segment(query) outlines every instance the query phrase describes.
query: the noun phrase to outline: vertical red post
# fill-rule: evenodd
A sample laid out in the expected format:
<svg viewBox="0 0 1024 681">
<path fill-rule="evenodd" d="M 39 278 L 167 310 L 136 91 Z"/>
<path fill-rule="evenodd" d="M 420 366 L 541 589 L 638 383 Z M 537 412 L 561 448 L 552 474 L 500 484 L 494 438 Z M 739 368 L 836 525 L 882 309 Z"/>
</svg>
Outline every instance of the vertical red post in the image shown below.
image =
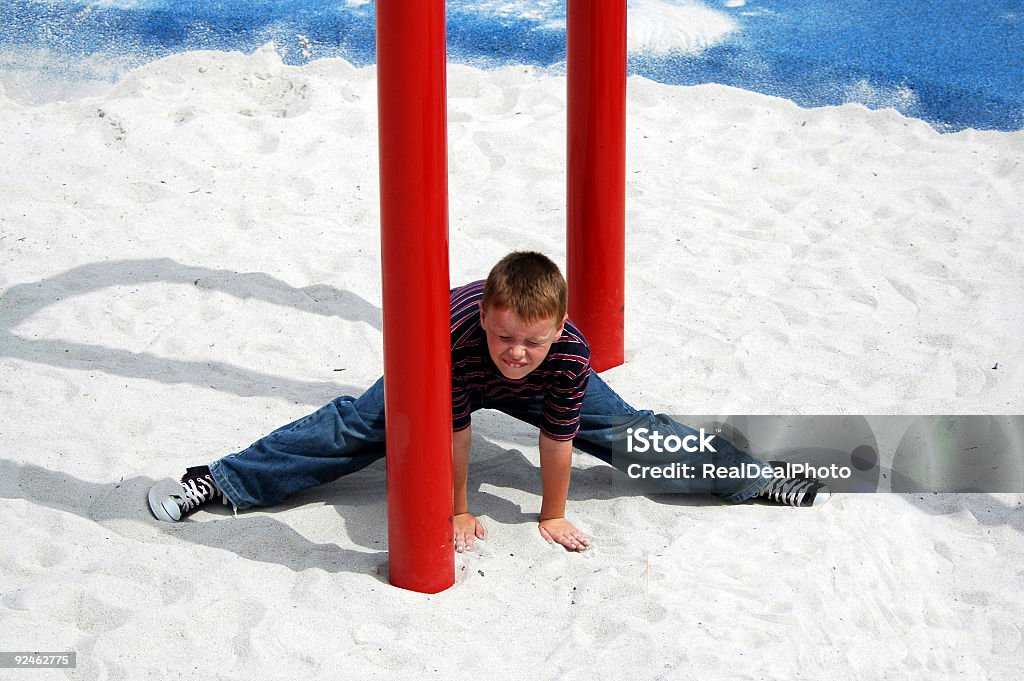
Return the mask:
<svg viewBox="0 0 1024 681">
<path fill-rule="evenodd" d="M 447 208 L 445 0 L 377 0 L 377 48 L 385 389 L 386 411 L 389 578 L 392 585 L 424 593 L 438 593 L 454 584 L 452 456 Z"/>
<path fill-rule="evenodd" d="M 567 237 L 567 274 L 570 316 L 587 338 L 592 348 L 592 366 L 597 372 L 620 365 L 624 358 L 625 224 L 626 0 L 567 0 L 568 138 Z"/>
</svg>

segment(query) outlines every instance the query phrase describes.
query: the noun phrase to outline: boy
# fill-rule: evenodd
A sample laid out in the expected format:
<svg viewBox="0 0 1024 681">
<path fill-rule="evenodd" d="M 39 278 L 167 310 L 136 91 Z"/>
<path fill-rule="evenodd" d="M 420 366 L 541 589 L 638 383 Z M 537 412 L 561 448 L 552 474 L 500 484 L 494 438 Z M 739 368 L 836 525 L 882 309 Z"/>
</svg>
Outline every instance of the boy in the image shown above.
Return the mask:
<svg viewBox="0 0 1024 681">
<path fill-rule="evenodd" d="M 497 409 L 538 427 L 543 497 L 538 529 L 545 540 L 573 551 L 584 551 L 590 540 L 564 516 L 574 445 L 623 470 L 638 463 L 654 464 L 653 459 L 628 454 L 627 439 L 641 428 L 695 442 L 703 435 L 661 414 L 632 408 L 589 368 L 590 349 L 580 331 L 567 319 L 567 285 L 555 263 L 539 253 L 515 251 L 497 263 L 485 280 L 451 290 L 452 411 L 453 415 L 454 530 L 456 551 L 464 551 L 486 535 L 482 524 L 468 511 L 466 487 L 473 411 L 483 408 Z M 359 398 L 342 396 L 312 414 L 272 432 L 244 450 L 203 466 L 188 468 L 179 486 L 167 493 L 154 486 L 148 498 L 152 512 L 160 520 L 175 522 L 217 497 L 237 508 L 272 505 L 294 492 L 331 481 L 364 467 L 385 455 L 383 382 L 381 378 Z M 811 506 L 827 500 L 829 494 L 817 480 L 767 477 L 757 473 L 715 477 L 704 475 L 663 480 L 666 491 L 714 493 L 732 504 L 758 497 L 793 506 Z M 764 465 L 717 436 L 713 448 L 686 454 L 684 462 L 700 472 L 705 464 L 742 473 Z"/>
</svg>

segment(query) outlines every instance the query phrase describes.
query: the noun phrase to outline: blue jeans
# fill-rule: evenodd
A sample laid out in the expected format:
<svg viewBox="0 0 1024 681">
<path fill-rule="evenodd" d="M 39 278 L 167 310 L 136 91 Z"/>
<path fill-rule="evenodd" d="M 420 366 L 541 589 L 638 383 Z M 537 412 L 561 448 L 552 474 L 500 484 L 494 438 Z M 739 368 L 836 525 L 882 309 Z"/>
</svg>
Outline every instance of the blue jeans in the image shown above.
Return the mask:
<svg viewBox="0 0 1024 681">
<path fill-rule="evenodd" d="M 274 431 L 240 452 L 222 458 L 209 465 L 214 480 L 229 500 L 238 508 L 273 505 L 295 492 L 332 481 L 361 469 L 385 455 L 384 380 L 380 379 L 360 397 L 342 396 L 311 414 Z M 624 471 L 633 463 L 653 463 L 649 457 L 626 453 L 628 433 L 641 428 L 684 437 L 697 432 L 665 415 L 631 407 L 595 373 L 591 375 L 582 408 L 580 429 L 574 441 L 575 446 Z M 659 492 L 714 493 L 728 503 L 740 503 L 752 497 L 765 486 L 767 477 L 697 477 L 658 480 Z M 685 455 L 684 461 L 700 469 L 705 462 L 732 469 L 747 464 L 762 465 L 759 461 L 737 449 L 719 436 L 714 441 L 716 453 L 701 452 Z M 529 402 L 486 402 L 480 406 L 496 409 L 538 427 L 541 421 L 542 397 Z"/>
</svg>

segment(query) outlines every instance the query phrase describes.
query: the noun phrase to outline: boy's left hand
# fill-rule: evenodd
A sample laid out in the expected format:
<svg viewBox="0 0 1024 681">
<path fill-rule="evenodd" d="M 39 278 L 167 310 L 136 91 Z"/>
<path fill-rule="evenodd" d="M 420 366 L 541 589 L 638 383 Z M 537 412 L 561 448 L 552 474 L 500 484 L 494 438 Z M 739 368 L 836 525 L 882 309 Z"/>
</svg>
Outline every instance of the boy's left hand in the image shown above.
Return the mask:
<svg viewBox="0 0 1024 681">
<path fill-rule="evenodd" d="M 552 518 L 539 521 L 539 530 L 541 534 L 549 544 L 558 543 L 570 551 L 581 552 L 586 550 L 590 544 L 590 540 L 570 522 L 564 518 Z"/>
</svg>

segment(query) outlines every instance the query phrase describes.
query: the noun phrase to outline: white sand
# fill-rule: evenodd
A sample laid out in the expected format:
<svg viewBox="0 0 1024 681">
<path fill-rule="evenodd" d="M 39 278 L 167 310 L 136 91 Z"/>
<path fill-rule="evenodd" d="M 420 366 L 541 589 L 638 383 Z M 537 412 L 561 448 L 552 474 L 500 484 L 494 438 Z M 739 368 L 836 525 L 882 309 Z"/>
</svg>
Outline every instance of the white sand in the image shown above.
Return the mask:
<svg viewBox="0 0 1024 681">
<path fill-rule="evenodd" d="M 626 490 L 620 474 L 580 453 L 568 513 L 595 538 L 592 550 L 577 556 L 544 544 L 533 521 L 540 505 L 536 431 L 496 413 L 477 415 L 469 500 L 491 533 L 475 553 L 457 556 L 457 586 L 433 597 L 392 589 L 377 569 L 386 562 L 383 462 L 270 510 L 231 515 L 218 508 L 175 526 L 151 520 L 143 498 L 152 481 L 225 454 L 340 394 L 365 389 L 381 370 L 375 72 L 331 60 L 291 69 L 266 49 L 253 56 L 193 52 L 141 68 L 105 96 L 27 108 L 0 98 L 0 650 L 77 650 L 76 679 L 299 679 L 436 678 L 1017 679 L 1024 654 L 1024 495 L 847 495 L 817 511 L 721 505 L 712 499 L 645 496 Z M 604 375 L 629 401 L 673 413 L 1023 413 L 1024 241 L 1021 230 L 1024 132 L 938 134 L 922 122 L 856 105 L 807 111 L 789 102 L 718 86 L 677 88 L 631 78 L 629 89 L 627 364 Z M 518 68 L 487 72 L 452 66 L 449 85 L 452 281 L 476 279 L 511 249 L 542 249 L 564 265 L 564 79 Z M 0 672 L 2 678 L 63 679 L 65 672 Z"/>
</svg>

